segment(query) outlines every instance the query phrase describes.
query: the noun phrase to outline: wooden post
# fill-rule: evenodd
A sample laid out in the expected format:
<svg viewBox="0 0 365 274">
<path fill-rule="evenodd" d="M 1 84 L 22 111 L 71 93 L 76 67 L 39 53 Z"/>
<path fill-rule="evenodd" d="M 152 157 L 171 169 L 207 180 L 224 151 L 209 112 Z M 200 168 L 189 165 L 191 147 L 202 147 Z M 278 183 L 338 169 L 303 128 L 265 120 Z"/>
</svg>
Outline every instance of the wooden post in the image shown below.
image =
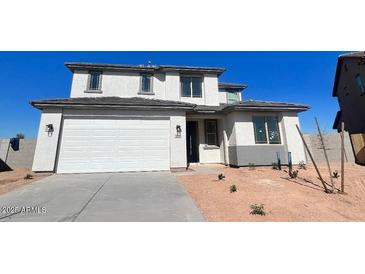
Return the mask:
<svg viewBox="0 0 365 274">
<path fill-rule="evenodd" d="M 309 155 L 317 173 L 320 180 L 323 186 L 326 193 L 330 193 L 328 189 L 327 188 L 325 181 L 323 179 L 317 166 L 309 149 L 301 132 L 297 124 L 296 127 L 299 133 L 305 147 Z"/>
<path fill-rule="evenodd" d="M 321 143 L 322 143 L 322 147 L 324 154 L 327 165 L 328 170 L 329 172 L 330 180 L 332 188 L 332 192 L 336 191 L 335 190 L 335 187 L 333 179 L 331 170 L 330 165 L 328 158 L 324 141 L 322 133 L 320 129 L 319 123 L 316 117 L 315 119 L 316 123 L 320 139 Z"/>
<path fill-rule="evenodd" d="M 341 134 L 340 132 L 341 140 L 341 193 L 345 193 L 344 186 L 344 156 L 345 152 L 344 145 L 344 123 L 342 120 L 341 125 Z"/>
</svg>

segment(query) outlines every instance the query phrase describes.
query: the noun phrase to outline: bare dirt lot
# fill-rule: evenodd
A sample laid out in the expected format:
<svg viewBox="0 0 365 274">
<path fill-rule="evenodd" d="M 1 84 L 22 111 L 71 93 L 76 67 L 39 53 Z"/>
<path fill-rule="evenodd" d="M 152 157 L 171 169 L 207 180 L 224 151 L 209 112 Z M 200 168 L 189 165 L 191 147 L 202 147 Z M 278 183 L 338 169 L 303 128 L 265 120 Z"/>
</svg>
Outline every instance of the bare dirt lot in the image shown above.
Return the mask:
<svg viewBox="0 0 365 274">
<path fill-rule="evenodd" d="M 20 168 L 22 169 L 17 169 L 10 171 L 6 171 L 0 172 L 0 195 L 11 191 L 15 189 L 32 183 L 33 182 L 50 175 L 51 174 L 37 174 L 33 173 L 28 169 L 23 168 L 25 169 Z M 27 174 L 31 175 L 31 179 L 24 179 Z"/>
<path fill-rule="evenodd" d="M 177 175 L 177 179 L 187 190 L 208 221 L 365 221 L 365 167 L 352 164 L 346 164 L 345 175 L 345 189 L 346 195 L 340 194 L 326 194 L 313 166 L 307 165 L 307 170 L 299 169 L 298 179 L 291 179 L 284 171 L 274 170 L 270 167 L 256 167 L 253 171 L 247 167 L 233 168 L 217 165 L 209 166 L 227 177 L 223 180 L 219 181 L 216 174 L 207 175 L 196 172 L 185 173 Z M 263 204 L 266 215 L 264 216 L 250 214 L 252 204 Z M 325 165 L 320 165 L 320 171 L 326 182 L 330 183 L 328 171 Z M 331 169 L 340 171 L 340 164 L 332 164 Z M 237 192 L 230 193 L 230 187 L 233 183 L 237 188 Z M 337 188 L 340 188 L 340 178 L 334 180 Z"/>
</svg>

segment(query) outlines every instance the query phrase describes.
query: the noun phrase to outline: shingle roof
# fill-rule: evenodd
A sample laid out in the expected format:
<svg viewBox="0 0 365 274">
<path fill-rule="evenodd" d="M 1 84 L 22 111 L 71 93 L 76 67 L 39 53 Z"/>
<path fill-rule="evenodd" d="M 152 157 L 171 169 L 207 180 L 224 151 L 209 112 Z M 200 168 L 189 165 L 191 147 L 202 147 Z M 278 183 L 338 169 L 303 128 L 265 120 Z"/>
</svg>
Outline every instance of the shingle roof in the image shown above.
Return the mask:
<svg viewBox="0 0 365 274">
<path fill-rule="evenodd" d="M 298 112 L 308 110 L 310 107 L 307 105 L 301 104 L 297 104 L 281 102 L 263 101 L 248 100 L 246 101 L 242 101 L 232 104 L 222 104 L 219 106 L 207 106 L 197 105 L 194 109 L 194 111 L 203 112 L 226 112 L 238 110 L 249 110 L 282 111 L 296 111 Z"/>
<path fill-rule="evenodd" d="M 175 101 L 153 99 L 149 99 L 138 97 L 125 98 L 117 97 L 79 97 L 77 98 L 62 98 L 56 99 L 36 100 L 30 101 L 30 104 L 35 107 L 39 108 L 55 106 L 61 106 L 65 107 L 70 106 L 92 106 L 129 107 L 159 107 L 165 108 L 167 107 L 179 109 L 192 109 L 195 105 L 193 104 Z"/>
<path fill-rule="evenodd" d="M 238 102 L 234 104 L 224 104 L 217 106 L 213 106 L 197 105 L 189 103 L 166 100 L 150 99 L 138 97 L 125 98 L 117 97 L 80 97 L 78 98 L 62 98 L 58 99 L 36 100 L 31 101 L 30 104 L 35 107 L 41 109 L 47 107 L 107 107 L 130 108 L 153 109 L 182 109 L 190 111 L 216 113 L 233 111 L 238 110 L 255 110 L 260 111 L 260 110 L 283 111 L 296 111 L 298 112 L 308 110 L 309 106 L 301 104 L 296 104 L 279 102 L 263 101 L 257 101 L 251 100 Z"/>
<path fill-rule="evenodd" d="M 227 105 L 223 110 L 223 111 L 244 110 L 270 111 L 295 111 L 299 112 L 308 110 L 310 107 L 307 105 L 301 104 L 297 104 L 281 102 L 263 101 L 248 100 L 246 101 L 242 101 L 232 104 Z"/>
<path fill-rule="evenodd" d="M 185 66 L 163 65 L 138 65 L 116 64 L 90 63 L 80 62 L 66 62 L 65 65 L 68 68 L 73 72 L 75 70 L 98 70 L 121 71 L 125 71 L 148 72 L 188 72 L 207 73 L 211 73 L 219 75 L 223 73 L 227 69 L 223 68 L 215 67 L 193 66 Z"/>
</svg>

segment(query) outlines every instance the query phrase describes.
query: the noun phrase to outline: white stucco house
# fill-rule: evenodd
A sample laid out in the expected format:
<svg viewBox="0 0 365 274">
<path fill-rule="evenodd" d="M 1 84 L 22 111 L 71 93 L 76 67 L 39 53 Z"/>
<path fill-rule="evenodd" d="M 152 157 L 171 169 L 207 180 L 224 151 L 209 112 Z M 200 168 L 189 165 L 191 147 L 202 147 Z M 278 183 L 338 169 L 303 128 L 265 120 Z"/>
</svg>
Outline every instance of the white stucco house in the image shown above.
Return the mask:
<svg viewBox="0 0 365 274">
<path fill-rule="evenodd" d="M 33 166 L 34 172 L 76 173 L 142 171 L 167 170 L 186 167 L 190 163 L 218 163 L 234 166 L 245 166 L 251 163 L 258 165 L 269 165 L 276 160 L 278 152 L 284 164 L 287 160 L 287 153 L 291 152 L 294 165 L 305 160 L 304 148 L 295 126 L 299 124 L 298 113 L 308 109 L 307 105 L 262 101 L 242 100 L 242 92 L 247 86 L 243 84 L 219 83 L 219 77 L 226 70 L 222 68 L 174 66 L 94 64 L 90 63 L 65 63 L 66 67 L 73 73 L 73 77 L 70 98 L 38 100 L 30 101 L 31 105 L 42 111 Z"/>
</svg>

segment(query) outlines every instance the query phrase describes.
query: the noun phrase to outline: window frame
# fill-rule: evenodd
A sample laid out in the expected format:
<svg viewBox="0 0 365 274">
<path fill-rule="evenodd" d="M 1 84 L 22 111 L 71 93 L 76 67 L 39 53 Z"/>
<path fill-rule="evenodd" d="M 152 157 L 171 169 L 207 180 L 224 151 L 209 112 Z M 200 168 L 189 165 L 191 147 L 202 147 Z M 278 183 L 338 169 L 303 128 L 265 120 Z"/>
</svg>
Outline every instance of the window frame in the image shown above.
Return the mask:
<svg viewBox="0 0 365 274">
<path fill-rule="evenodd" d="M 238 93 L 238 91 L 232 92 L 227 91 L 226 93 L 227 95 L 227 102 L 228 104 L 232 104 L 240 101 L 239 91 Z M 229 95 L 232 95 L 233 93 L 236 97 L 236 101 L 232 102 L 230 102 Z"/>
<path fill-rule="evenodd" d="M 152 73 L 141 73 L 140 76 L 140 83 L 139 94 L 154 94 L 153 89 L 153 82 L 154 74 Z M 143 82 L 144 76 L 145 76 L 148 75 L 150 76 L 150 84 L 149 88 L 150 87 L 149 91 L 144 91 L 143 88 Z"/>
<path fill-rule="evenodd" d="M 200 75 L 180 75 L 180 96 L 184 98 L 203 98 L 203 90 L 204 76 Z M 192 79 L 195 78 L 199 78 L 201 79 L 200 88 L 200 96 L 194 96 L 193 87 L 193 83 Z M 189 78 L 190 80 L 190 85 L 189 83 L 190 89 L 190 96 L 187 96 L 183 95 L 183 85 L 182 78 Z"/>
<path fill-rule="evenodd" d="M 219 147 L 218 128 L 218 120 L 216 119 L 205 119 L 204 121 L 205 143 L 206 145 L 210 146 L 214 146 Z M 215 132 L 209 132 L 208 134 L 208 123 L 210 122 L 214 122 L 215 124 Z M 209 134 L 214 134 L 215 136 L 215 140 L 214 144 L 209 144 L 208 141 L 208 135 L 211 135 Z"/>
<path fill-rule="evenodd" d="M 255 144 L 272 145 L 282 145 L 282 141 L 281 134 L 280 126 L 279 117 L 275 115 L 253 115 L 252 117 L 252 121 L 254 130 L 254 134 Z M 259 141 L 257 140 L 256 125 L 254 121 L 254 117 L 264 117 L 265 132 L 266 138 L 266 142 Z M 277 127 L 279 142 L 270 143 L 269 132 L 268 125 L 268 121 L 267 117 L 272 117 L 276 119 L 277 123 Z"/>
<path fill-rule="evenodd" d="M 88 78 L 87 87 L 86 91 L 89 92 L 101 92 L 102 78 L 103 73 L 104 72 L 95 70 L 93 71 L 88 71 Z M 95 89 L 91 87 L 93 74 L 97 74 L 99 78 L 98 81 L 98 87 Z"/>
</svg>

